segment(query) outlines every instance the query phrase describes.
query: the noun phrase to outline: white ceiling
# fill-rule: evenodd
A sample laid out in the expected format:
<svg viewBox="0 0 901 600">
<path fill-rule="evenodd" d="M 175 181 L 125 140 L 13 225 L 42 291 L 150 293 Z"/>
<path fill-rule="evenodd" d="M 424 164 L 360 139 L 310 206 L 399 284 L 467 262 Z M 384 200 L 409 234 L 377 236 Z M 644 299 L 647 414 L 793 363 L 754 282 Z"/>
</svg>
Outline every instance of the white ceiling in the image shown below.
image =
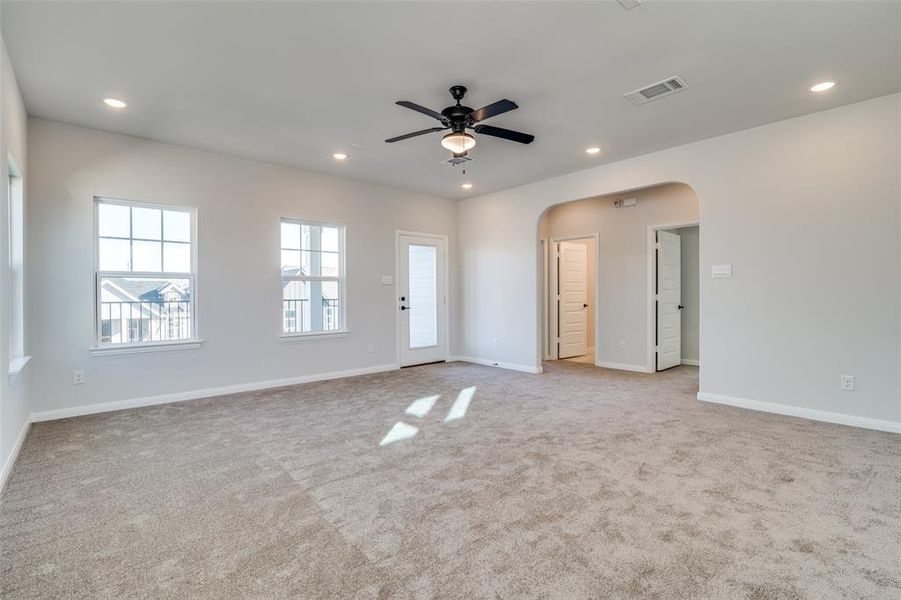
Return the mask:
<svg viewBox="0 0 901 600">
<path fill-rule="evenodd" d="M 2 30 L 30 115 L 37 116 L 453 198 L 479 194 L 901 90 L 901 2 L 682 2 L 651 0 L 628 12 L 615 2 L 440 2 L 150 3 L 22 2 L 2 1 Z M 436 125 L 430 118 L 394 105 L 394 100 L 410 100 L 438 110 L 452 103 L 446 88 L 458 82 L 471 88 L 466 103 L 474 108 L 507 97 L 521 107 L 486 123 L 532 133 L 537 140 L 529 146 L 481 136 L 466 174 L 438 162 L 450 155 L 440 147 L 438 133 L 388 145 L 385 138 Z M 622 94 L 673 75 L 684 77 L 689 89 L 642 106 L 631 105 Z M 841 82 L 832 92 L 816 95 L 806 89 L 822 78 Z M 99 102 L 107 95 L 127 100 L 130 108 L 117 113 Z M 350 155 L 343 164 L 330 157 L 340 149 Z M 604 152 L 590 157 L 583 150 L 599 144 Z M 471 192 L 460 189 L 462 181 L 474 182 Z"/>
</svg>

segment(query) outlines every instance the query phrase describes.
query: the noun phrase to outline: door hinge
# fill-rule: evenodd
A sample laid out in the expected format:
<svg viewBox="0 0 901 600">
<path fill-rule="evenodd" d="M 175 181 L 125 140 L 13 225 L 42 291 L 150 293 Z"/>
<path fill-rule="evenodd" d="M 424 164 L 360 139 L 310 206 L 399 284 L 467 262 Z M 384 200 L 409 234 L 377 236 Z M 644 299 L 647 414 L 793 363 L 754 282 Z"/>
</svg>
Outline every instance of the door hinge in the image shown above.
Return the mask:
<svg viewBox="0 0 901 600">
<path fill-rule="evenodd" d="M 656 302 L 660 300 L 660 298 L 659 294 L 655 294 L 654 298 Z"/>
<path fill-rule="evenodd" d="M 655 242 L 654 248 L 659 250 L 661 247 L 660 242 Z"/>
</svg>

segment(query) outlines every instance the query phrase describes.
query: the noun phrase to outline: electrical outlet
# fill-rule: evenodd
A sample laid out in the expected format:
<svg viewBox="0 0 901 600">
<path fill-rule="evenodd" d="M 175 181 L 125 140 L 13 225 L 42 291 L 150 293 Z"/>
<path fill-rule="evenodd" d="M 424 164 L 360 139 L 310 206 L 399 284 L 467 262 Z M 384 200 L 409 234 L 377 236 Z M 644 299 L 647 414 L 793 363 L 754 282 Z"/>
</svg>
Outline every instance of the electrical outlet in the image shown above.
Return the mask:
<svg viewBox="0 0 901 600">
<path fill-rule="evenodd" d="M 85 383 L 85 378 L 83 370 L 74 370 L 72 373 L 72 381 L 74 385 L 80 385 Z"/>
<path fill-rule="evenodd" d="M 368 353 L 374 353 L 375 349 L 375 345 L 373 343 L 369 343 L 367 349 Z"/>
<path fill-rule="evenodd" d="M 626 348 L 626 340 L 622 339 L 620 340 L 619 341 L 618 346 L 620 350 L 625 350 Z"/>
<path fill-rule="evenodd" d="M 855 391 L 855 377 L 852 375 L 842 375 L 840 381 L 840 387 L 842 391 Z"/>
</svg>

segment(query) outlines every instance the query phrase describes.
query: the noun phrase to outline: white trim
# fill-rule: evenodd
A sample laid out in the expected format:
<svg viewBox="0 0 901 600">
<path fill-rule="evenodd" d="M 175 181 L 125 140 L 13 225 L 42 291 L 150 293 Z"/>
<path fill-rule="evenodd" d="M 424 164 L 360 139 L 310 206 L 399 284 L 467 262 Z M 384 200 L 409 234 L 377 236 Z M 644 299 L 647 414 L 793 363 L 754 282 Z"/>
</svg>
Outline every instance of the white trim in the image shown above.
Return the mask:
<svg viewBox="0 0 901 600">
<path fill-rule="evenodd" d="M 21 356 L 21 357 L 10 358 L 8 369 L 8 384 L 12 385 L 31 358 L 31 356 Z"/>
<path fill-rule="evenodd" d="M 91 351 L 105 349 L 108 345 L 101 344 L 102 332 L 101 311 L 101 282 L 103 277 L 145 277 L 162 279 L 168 278 L 189 279 L 190 297 L 191 338 L 187 340 L 175 341 L 201 344 L 198 314 L 199 298 L 196 281 L 199 270 L 198 250 L 199 246 L 199 216 L 197 207 L 152 203 L 144 201 L 137 201 L 99 195 L 94 195 L 92 199 L 93 205 L 93 252 L 94 290 L 94 333 Z M 100 239 L 99 222 L 100 204 L 104 204 L 160 210 L 162 220 L 164 211 L 183 212 L 190 214 L 190 223 L 191 239 L 189 243 L 191 251 L 191 269 L 189 273 L 147 272 L 131 271 L 101 271 L 99 263 L 99 243 Z M 131 220 L 128 240 L 134 240 Z M 102 352 L 102 354 L 123 354 L 132 352 Z M 161 239 L 165 234 L 161 228 Z M 164 244 L 165 240 L 160 239 L 160 244 Z"/>
<path fill-rule="evenodd" d="M 335 338 L 339 338 L 346 337 L 350 334 L 350 330 L 337 330 L 335 331 L 319 331 L 299 333 L 284 333 L 279 335 L 278 338 L 280 342 L 293 342 L 305 340 L 309 340 Z"/>
<path fill-rule="evenodd" d="M 683 359 L 685 358 L 681 359 L 681 363 L 682 365 L 695 366 L 699 366 L 699 360 L 697 359 Z"/>
<path fill-rule="evenodd" d="M 901 422 L 869 418 L 832 412 L 761 401 L 738 398 L 714 393 L 698 392 L 697 399 L 701 401 L 757 411 L 801 418 L 817 421 L 875 430 L 896 433 L 901 433 Z"/>
<path fill-rule="evenodd" d="M 599 309 L 600 303 L 600 278 L 598 272 L 600 261 L 600 232 L 569 236 L 549 238 L 546 249 L 547 269 L 548 277 L 543 288 L 544 298 L 544 304 L 542 310 L 546 319 L 541 327 L 544 341 L 542 355 L 548 360 L 558 360 L 559 343 L 551 341 L 558 338 L 559 305 L 558 300 L 559 292 L 557 267 L 558 249 L 558 244 L 563 241 L 594 240 L 595 259 L 594 288 L 594 302 L 590 308 L 594 313 L 594 338 L 596 342 L 599 337 L 600 329 Z M 550 300 L 554 298 L 552 316 Z M 546 240 L 539 240 L 539 246 Z"/>
<path fill-rule="evenodd" d="M 655 291 L 656 263 L 656 232 L 660 230 L 667 230 L 687 227 L 700 226 L 700 219 L 689 221 L 647 226 L 646 267 L 647 308 L 646 323 L 647 334 L 646 339 L 646 364 L 647 372 L 656 372 L 656 347 L 655 343 L 656 325 L 656 295 Z"/>
<path fill-rule="evenodd" d="M 362 368 L 271 380 L 181 392 L 66 408 L 40 412 L 31 414 L 31 422 L 37 422 L 61 419 L 92 414 L 206 398 L 296 385 L 306 383 L 351 377 L 395 370 L 400 369 L 398 364 L 389 364 Z"/>
<path fill-rule="evenodd" d="M 0 472 L 0 492 L 5 487 L 7 480 L 19 455 L 31 426 L 32 420 L 31 416 L 27 416 L 20 431 Z"/>
<path fill-rule="evenodd" d="M 486 366 L 496 367 L 504 369 L 534 374 L 541 374 L 544 368 L 513 363 L 501 362 L 493 361 L 489 359 L 484 359 L 466 356 L 452 356 L 447 359 L 447 362 L 466 362 Z"/>
<path fill-rule="evenodd" d="M 151 352 L 155 352 L 199 349 L 202 345 L 204 340 L 187 340 L 185 341 L 161 342 L 152 342 L 140 344 L 127 344 L 96 346 L 89 348 L 89 352 L 94 356 L 103 356 L 118 355 L 137 354 Z"/>
<path fill-rule="evenodd" d="M 339 267 L 339 276 L 291 276 L 287 277 L 281 274 L 281 287 L 278 295 L 283 299 L 285 281 L 314 282 L 337 282 L 339 292 L 339 324 L 341 328 L 340 332 L 348 332 L 347 269 L 347 225 L 339 223 L 284 217 L 280 217 L 279 224 L 279 248 L 280 256 L 282 251 L 281 224 L 286 223 L 323 228 L 324 227 L 339 229 L 338 243 Z M 282 300 L 280 311 L 280 337 L 291 337 L 308 334 L 302 333 L 285 333 L 284 328 L 285 323 L 284 312 L 284 305 Z M 307 332 L 316 334 L 323 333 L 327 334 L 332 332 Z M 321 251 L 321 231 L 320 233 L 320 253 Z M 281 263 L 278 271 L 281 273 Z M 302 246 L 300 252 L 303 252 Z"/>
<path fill-rule="evenodd" d="M 644 365 L 639 365 L 601 361 L 596 361 L 595 366 L 611 369 L 645 373 L 654 373 L 654 370 Z"/>
<path fill-rule="evenodd" d="M 395 230 L 394 249 L 394 262 L 393 293 L 392 302 L 397 308 L 400 268 L 400 240 L 401 236 L 418 237 L 443 240 L 444 249 L 444 299 L 444 356 L 441 360 L 449 361 L 453 360 L 450 354 L 450 313 L 451 307 L 448 299 L 451 295 L 450 284 L 450 255 L 449 236 L 445 234 L 428 233 L 405 230 Z M 403 343 L 399 310 L 395 310 L 395 344 L 396 358 L 399 365 L 401 361 Z"/>
</svg>

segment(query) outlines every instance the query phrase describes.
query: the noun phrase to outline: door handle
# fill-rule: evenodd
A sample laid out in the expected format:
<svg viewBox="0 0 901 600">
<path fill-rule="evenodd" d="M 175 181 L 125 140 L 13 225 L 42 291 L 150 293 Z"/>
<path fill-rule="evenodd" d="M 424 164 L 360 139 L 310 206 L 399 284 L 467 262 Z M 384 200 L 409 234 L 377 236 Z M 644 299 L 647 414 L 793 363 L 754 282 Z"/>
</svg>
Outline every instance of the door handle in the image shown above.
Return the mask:
<svg viewBox="0 0 901 600">
<path fill-rule="evenodd" d="M 590 305 L 583 303 L 583 308 L 586 308 Z"/>
<path fill-rule="evenodd" d="M 686 307 L 682 305 L 678 305 L 678 309 L 681 310 L 685 308 Z"/>
<path fill-rule="evenodd" d="M 408 310 L 408 307 L 402 305 L 399 309 L 403 311 Z"/>
</svg>

